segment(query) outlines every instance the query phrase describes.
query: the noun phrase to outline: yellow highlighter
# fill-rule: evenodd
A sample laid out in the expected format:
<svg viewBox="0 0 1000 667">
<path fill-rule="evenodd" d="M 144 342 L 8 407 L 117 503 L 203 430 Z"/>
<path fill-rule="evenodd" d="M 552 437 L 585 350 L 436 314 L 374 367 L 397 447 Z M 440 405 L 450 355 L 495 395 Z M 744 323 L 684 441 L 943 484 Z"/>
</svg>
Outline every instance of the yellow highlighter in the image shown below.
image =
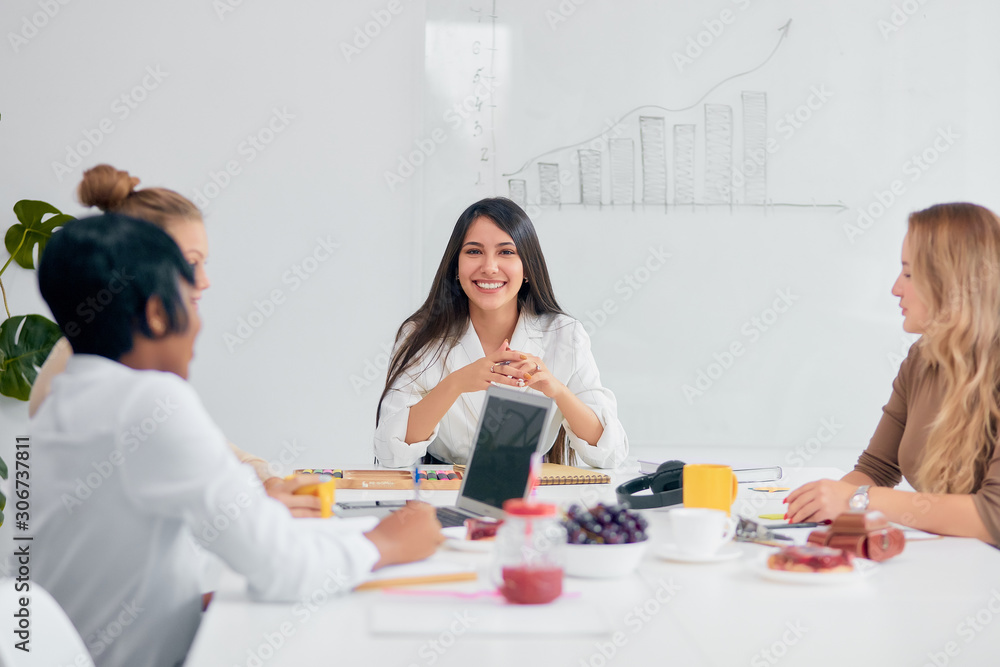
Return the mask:
<svg viewBox="0 0 1000 667">
<path fill-rule="evenodd" d="M 315 484 L 311 484 L 300 487 L 293 492 L 294 495 L 314 495 L 319 498 L 321 507 L 320 509 L 321 517 L 328 518 L 332 516 L 332 509 L 335 499 L 336 479 L 331 477 L 329 480 Z M 293 479 L 296 475 L 291 475 L 285 479 Z"/>
</svg>

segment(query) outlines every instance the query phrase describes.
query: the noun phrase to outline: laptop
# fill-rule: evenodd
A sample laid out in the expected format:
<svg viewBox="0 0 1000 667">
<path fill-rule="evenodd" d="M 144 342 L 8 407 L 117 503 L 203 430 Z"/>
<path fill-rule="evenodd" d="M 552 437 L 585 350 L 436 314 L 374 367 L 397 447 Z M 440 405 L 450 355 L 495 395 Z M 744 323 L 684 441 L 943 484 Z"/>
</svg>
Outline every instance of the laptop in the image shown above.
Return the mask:
<svg viewBox="0 0 1000 667">
<path fill-rule="evenodd" d="M 487 390 L 482 413 L 473 438 L 470 454 L 464 473 L 456 506 L 437 508 L 438 518 L 443 527 L 462 525 L 467 518 L 490 517 L 499 518 L 503 516 L 502 504 L 510 498 L 526 498 L 530 492 L 530 468 L 532 455 L 543 449 L 543 439 L 555 410 L 553 401 L 537 392 L 521 392 L 492 384 Z M 365 503 L 338 503 L 338 516 L 385 516 L 403 505 L 405 501 L 369 501 Z"/>
<path fill-rule="evenodd" d="M 438 508 L 437 515 L 443 527 L 462 525 L 466 518 L 491 517 L 500 519 L 503 515 L 502 503 L 511 498 L 526 498 L 530 492 L 531 456 L 543 449 L 543 439 L 554 413 L 554 402 L 541 394 L 522 392 L 492 384 L 487 390 L 483 409 L 473 440 L 456 506 Z"/>
</svg>

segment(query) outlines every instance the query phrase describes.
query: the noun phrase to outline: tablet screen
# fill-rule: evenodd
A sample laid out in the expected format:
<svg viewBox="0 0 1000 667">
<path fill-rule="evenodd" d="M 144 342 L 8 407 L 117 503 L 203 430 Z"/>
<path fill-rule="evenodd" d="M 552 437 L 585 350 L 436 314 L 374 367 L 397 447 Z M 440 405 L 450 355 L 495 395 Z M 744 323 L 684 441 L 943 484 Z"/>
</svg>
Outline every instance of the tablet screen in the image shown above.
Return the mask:
<svg viewBox="0 0 1000 667">
<path fill-rule="evenodd" d="M 498 508 L 508 499 L 524 497 L 528 490 L 531 456 L 538 450 L 549 409 L 543 405 L 531 404 L 488 394 L 484 408 L 484 413 L 471 459 L 468 465 L 462 496 Z"/>
</svg>

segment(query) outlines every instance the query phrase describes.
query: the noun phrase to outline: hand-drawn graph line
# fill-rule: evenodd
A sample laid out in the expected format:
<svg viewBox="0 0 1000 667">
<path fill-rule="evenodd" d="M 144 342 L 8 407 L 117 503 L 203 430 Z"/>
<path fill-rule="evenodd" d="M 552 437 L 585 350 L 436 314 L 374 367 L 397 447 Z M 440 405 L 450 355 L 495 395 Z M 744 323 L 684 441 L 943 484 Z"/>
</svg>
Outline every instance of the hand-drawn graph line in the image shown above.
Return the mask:
<svg viewBox="0 0 1000 667">
<path fill-rule="evenodd" d="M 505 177 L 515 176 L 523 172 L 532 164 L 545 156 L 579 147 L 601 138 L 613 127 L 617 125 L 638 111 L 646 109 L 654 109 L 669 113 L 678 113 L 695 108 L 716 90 L 728 82 L 747 75 L 760 69 L 770 61 L 777 52 L 788 33 L 792 19 L 790 19 L 778 30 L 781 34 L 775 46 L 767 57 L 758 65 L 748 70 L 729 76 L 707 90 L 703 95 L 690 105 L 679 108 L 670 108 L 657 105 L 642 105 L 627 112 L 610 125 L 608 129 L 596 135 L 573 144 L 550 150 L 530 158 L 517 171 L 501 174 Z"/>
<path fill-rule="evenodd" d="M 609 124 L 602 133 L 577 143 L 548 151 L 530 159 L 517 171 L 503 174 L 506 178 L 522 174 L 533 164 L 538 164 L 538 205 L 550 207 L 582 206 L 588 208 L 619 207 L 653 207 L 666 211 L 671 208 L 718 207 L 734 208 L 738 206 L 812 208 L 847 210 L 843 203 L 775 203 L 767 196 L 767 93 L 759 91 L 742 91 L 741 96 L 743 153 L 745 161 L 734 167 L 733 150 L 735 125 L 732 105 L 704 103 L 704 154 L 702 198 L 696 196 L 696 143 L 698 132 L 696 124 L 673 124 L 670 136 L 664 115 L 638 115 L 638 125 L 642 196 L 636 198 L 635 155 L 635 138 L 620 138 L 625 132 L 625 122 L 639 111 L 656 110 L 672 113 L 687 111 L 703 103 L 711 93 L 727 82 L 760 69 L 774 56 L 787 34 L 791 19 L 781 27 L 778 42 L 764 61 L 749 70 L 728 77 L 711 88 L 691 105 L 676 110 L 651 104 L 637 107 Z M 523 205 L 528 204 L 529 182 L 523 177 L 508 179 L 509 196 Z M 555 159 L 542 163 L 541 158 L 575 149 L 572 168 L 567 169 Z M 668 201 L 668 140 L 672 140 L 673 202 Z M 566 201 L 561 186 L 578 181 L 578 201 Z M 603 199 L 602 175 L 607 171 L 609 179 L 609 200 Z M 737 186 L 743 188 L 743 199 L 738 201 L 734 195 Z M 607 148 L 606 153 L 593 147 L 605 139 Z"/>
</svg>

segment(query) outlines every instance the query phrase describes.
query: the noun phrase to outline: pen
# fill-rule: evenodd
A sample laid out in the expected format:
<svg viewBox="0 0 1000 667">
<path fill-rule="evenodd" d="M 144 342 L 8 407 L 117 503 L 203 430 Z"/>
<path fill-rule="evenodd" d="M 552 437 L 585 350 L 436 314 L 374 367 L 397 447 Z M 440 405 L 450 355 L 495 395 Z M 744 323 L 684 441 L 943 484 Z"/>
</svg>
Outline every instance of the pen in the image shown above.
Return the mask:
<svg viewBox="0 0 1000 667">
<path fill-rule="evenodd" d="M 537 486 L 538 486 L 542 464 L 543 455 L 539 452 L 536 452 L 531 455 L 530 462 L 529 484 L 530 496 L 534 499 Z"/>
<path fill-rule="evenodd" d="M 797 528 L 811 528 L 829 524 L 831 522 L 826 521 L 822 522 L 805 522 L 785 524 L 784 525 L 780 524 L 768 526 L 772 530 L 778 529 Z"/>
</svg>

